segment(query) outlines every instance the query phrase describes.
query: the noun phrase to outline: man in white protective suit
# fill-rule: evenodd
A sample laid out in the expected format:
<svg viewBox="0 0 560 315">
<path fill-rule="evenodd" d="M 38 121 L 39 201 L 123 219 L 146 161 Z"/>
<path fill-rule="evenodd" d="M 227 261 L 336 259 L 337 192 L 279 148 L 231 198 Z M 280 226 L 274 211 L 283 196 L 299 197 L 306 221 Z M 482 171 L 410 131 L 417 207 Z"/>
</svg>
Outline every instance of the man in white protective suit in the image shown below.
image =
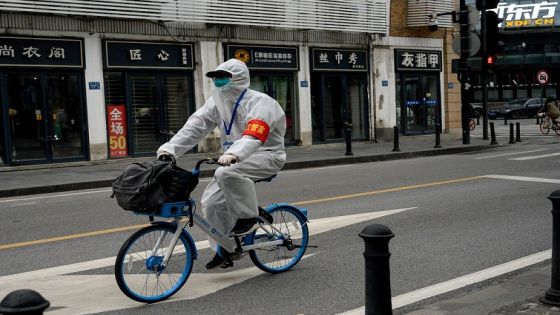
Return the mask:
<svg viewBox="0 0 560 315">
<path fill-rule="evenodd" d="M 218 160 L 219 167 L 204 192 L 201 200 L 203 216 L 224 235 L 247 233 L 257 223 L 258 207 L 254 181 L 274 176 L 283 166 L 285 162 L 284 138 L 286 127 L 285 114 L 278 102 L 266 94 L 249 89 L 250 81 L 249 71 L 245 63 L 236 59 L 230 59 L 217 67 L 214 71 L 208 72 L 206 76 L 212 78 L 215 86 L 211 96 L 202 107 L 195 112 L 171 140 L 160 147 L 157 152 L 158 158 L 162 160 L 169 160 L 180 156 L 195 146 L 215 128 L 219 127 L 223 153 Z M 211 261 L 205 265 L 207 269 L 231 267 L 233 263 L 224 249 L 213 246 L 217 253 Z M 211 240 L 212 246 L 216 244 Z"/>
</svg>

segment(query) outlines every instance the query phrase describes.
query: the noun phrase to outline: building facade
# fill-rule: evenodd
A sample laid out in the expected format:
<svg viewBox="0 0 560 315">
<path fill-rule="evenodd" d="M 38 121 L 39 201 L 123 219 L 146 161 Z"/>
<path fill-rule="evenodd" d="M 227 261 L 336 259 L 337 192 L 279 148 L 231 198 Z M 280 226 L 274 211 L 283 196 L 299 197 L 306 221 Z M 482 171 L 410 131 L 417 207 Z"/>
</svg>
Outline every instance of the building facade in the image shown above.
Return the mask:
<svg viewBox="0 0 560 315">
<path fill-rule="evenodd" d="M 203 75 L 228 58 L 238 58 L 248 64 L 251 74 L 251 88 L 267 93 L 279 101 L 287 116 L 286 145 L 312 145 L 344 140 L 346 131 L 351 130 L 352 141 L 381 141 L 391 139 L 393 127 L 398 125 L 404 135 L 433 132 L 436 123 L 442 124 L 444 129 L 454 128 L 453 107 L 445 100 L 449 98 L 447 41 L 451 33 L 451 19 L 441 18 L 439 31 L 428 32 L 428 14 L 452 10 L 453 4 L 426 0 L 278 1 L 272 3 L 253 1 L 230 2 L 208 1 L 138 1 L 133 5 L 73 0 L 67 5 L 54 6 L 49 1 L 35 1 L 32 9 L 20 0 L 0 8 L 0 165 L 13 165 L 150 156 L 182 126 L 186 120 L 210 95 L 213 83 Z M 212 152 L 218 149 L 216 129 L 196 150 Z"/>
<path fill-rule="evenodd" d="M 499 26 L 500 32 L 499 38 L 502 43 L 495 64 L 491 69 L 488 79 L 488 101 L 490 105 L 498 104 L 515 99 L 548 97 L 556 99 L 560 98 L 560 33 L 558 29 L 560 25 L 560 6 L 558 1 L 539 1 L 516 0 L 498 3 L 498 8 L 494 10 L 503 21 Z M 480 58 L 472 58 L 470 64 L 473 71 L 472 80 L 473 87 L 470 96 L 472 102 L 482 102 L 482 89 L 480 77 Z M 549 82 L 545 85 L 540 85 L 537 75 L 542 69 L 549 74 Z"/>
</svg>

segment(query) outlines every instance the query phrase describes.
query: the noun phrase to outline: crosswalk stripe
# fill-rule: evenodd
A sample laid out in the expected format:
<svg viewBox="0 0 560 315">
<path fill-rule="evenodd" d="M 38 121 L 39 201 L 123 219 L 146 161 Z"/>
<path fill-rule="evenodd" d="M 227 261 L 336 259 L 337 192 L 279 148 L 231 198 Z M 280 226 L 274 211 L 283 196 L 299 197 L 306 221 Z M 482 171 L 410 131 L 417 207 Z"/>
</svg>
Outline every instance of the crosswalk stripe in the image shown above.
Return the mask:
<svg viewBox="0 0 560 315">
<path fill-rule="evenodd" d="M 550 154 L 540 155 L 524 157 L 514 158 L 510 158 L 509 160 L 521 161 L 537 159 L 551 157 L 560 155 L 560 153 L 552 153 Z"/>
<path fill-rule="evenodd" d="M 525 151 L 517 152 L 513 152 L 501 154 L 487 156 L 475 158 L 477 160 L 493 158 L 500 157 L 515 155 L 538 152 L 546 150 L 547 149 L 539 149 L 535 150 Z"/>
<path fill-rule="evenodd" d="M 534 182 L 547 183 L 560 184 L 560 180 L 556 179 L 538 178 L 532 177 L 518 176 L 498 175 L 485 175 L 482 177 L 486 178 L 499 179 L 512 180 L 523 181 Z"/>
</svg>

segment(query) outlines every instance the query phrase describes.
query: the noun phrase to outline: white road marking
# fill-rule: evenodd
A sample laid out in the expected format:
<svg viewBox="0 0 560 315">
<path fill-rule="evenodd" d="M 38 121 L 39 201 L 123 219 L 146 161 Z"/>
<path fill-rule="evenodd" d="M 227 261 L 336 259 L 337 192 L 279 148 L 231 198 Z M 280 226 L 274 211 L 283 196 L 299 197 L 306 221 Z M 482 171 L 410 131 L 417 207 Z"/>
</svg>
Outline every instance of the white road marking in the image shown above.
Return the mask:
<svg viewBox="0 0 560 315">
<path fill-rule="evenodd" d="M 560 154 L 560 153 L 553 153 L 549 154 L 541 155 L 525 157 L 514 158 L 508 159 L 510 160 L 521 161 L 537 159 L 551 157 L 555 156 L 559 156 Z"/>
<path fill-rule="evenodd" d="M 547 150 L 545 149 L 538 149 L 536 150 L 524 151 L 520 152 L 516 152 L 500 154 L 493 155 L 475 158 L 477 160 L 493 158 L 502 157 L 506 156 L 523 154 L 537 152 Z"/>
<path fill-rule="evenodd" d="M 50 302 L 52 308 L 59 308 L 48 312 L 50 314 L 83 314 L 143 306 L 143 304 L 132 301 L 119 291 L 113 275 L 68 275 L 74 273 L 83 272 L 89 270 L 113 266 L 115 262 L 115 257 L 106 258 L 60 266 L 10 275 L 0 277 L 0 296 L 4 296 L 13 291 L 24 287 L 38 291 Z M 226 273 L 192 274 L 185 287 L 172 297 L 168 302 L 189 299 L 194 299 L 217 291 L 263 274 L 255 267 Z M 308 223 L 310 235 L 314 235 L 356 224 L 414 209 L 417 207 L 406 208 L 315 219 Z M 196 243 L 197 249 L 205 249 L 210 247 L 207 241 L 201 241 Z"/>
<path fill-rule="evenodd" d="M 547 183 L 560 184 L 560 180 L 556 179 L 538 178 L 532 177 L 518 176 L 498 175 L 485 175 L 481 177 L 488 178 L 499 179 L 512 180 L 523 181 L 534 182 Z"/>
<path fill-rule="evenodd" d="M 403 294 L 398 296 L 392 297 L 392 303 L 393 309 L 399 308 L 419 301 L 449 292 L 477 283 L 517 270 L 536 264 L 551 258 L 552 250 L 548 250 L 531 255 L 509 262 L 489 268 L 467 275 L 417 290 Z M 365 313 L 365 307 L 364 307 L 341 313 L 342 315 L 356 315 Z"/>
</svg>

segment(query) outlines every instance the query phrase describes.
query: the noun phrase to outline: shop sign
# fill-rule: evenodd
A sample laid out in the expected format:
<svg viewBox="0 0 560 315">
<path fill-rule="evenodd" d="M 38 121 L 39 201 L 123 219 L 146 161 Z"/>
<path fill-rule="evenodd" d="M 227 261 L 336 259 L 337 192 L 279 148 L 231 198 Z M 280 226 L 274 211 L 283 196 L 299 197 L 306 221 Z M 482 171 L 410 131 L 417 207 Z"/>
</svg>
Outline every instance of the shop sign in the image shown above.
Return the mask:
<svg viewBox="0 0 560 315">
<path fill-rule="evenodd" d="M 312 49 L 313 65 L 313 71 L 355 71 L 364 72 L 368 70 L 368 55 L 366 50 L 333 49 L 316 49 Z"/>
<path fill-rule="evenodd" d="M 503 22 L 499 25 L 505 29 L 512 28 L 537 27 L 551 27 L 555 25 L 555 18 L 558 2 L 556 1 L 548 1 L 537 2 L 523 3 L 526 1 L 519 1 L 516 3 L 512 3 L 512 1 L 502 2 L 499 3 L 496 9 L 492 10 L 496 12 L 499 18 L 503 19 Z"/>
<path fill-rule="evenodd" d="M 249 69 L 276 70 L 291 70 L 295 71 L 299 70 L 298 57 L 298 48 L 296 47 L 255 46 L 233 45 L 227 45 L 226 48 L 227 59 L 234 58 L 244 62 Z"/>
<path fill-rule="evenodd" d="M 128 157 L 127 138 L 126 108 L 123 104 L 116 105 L 111 105 L 111 104 L 107 106 L 107 123 L 109 134 L 109 141 L 110 157 Z"/>
<path fill-rule="evenodd" d="M 442 68 L 442 55 L 440 51 L 428 51 L 406 50 L 400 50 L 395 50 L 396 67 L 397 71 L 412 71 L 410 70 L 419 71 L 434 71 L 441 72 Z"/>
<path fill-rule="evenodd" d="M 190 70 L 194 69 L 193 50 L 192 44 L 156 43 L 147 42 L 113 41 L 104 41 L 104 52 L 105 67 L 109 69 L 114 68 L 130 68 L 153 69 L 167 69 Z"/>
<path fill-rule="evenodd" d="M 83 48 L 82 41 L 78 39 L 59 39 L 37 38 L 11 37 L 0 37 L 0 66 L 19 67 L 41 67 L 64 68 L 83 68 Z"/>
</svg>

